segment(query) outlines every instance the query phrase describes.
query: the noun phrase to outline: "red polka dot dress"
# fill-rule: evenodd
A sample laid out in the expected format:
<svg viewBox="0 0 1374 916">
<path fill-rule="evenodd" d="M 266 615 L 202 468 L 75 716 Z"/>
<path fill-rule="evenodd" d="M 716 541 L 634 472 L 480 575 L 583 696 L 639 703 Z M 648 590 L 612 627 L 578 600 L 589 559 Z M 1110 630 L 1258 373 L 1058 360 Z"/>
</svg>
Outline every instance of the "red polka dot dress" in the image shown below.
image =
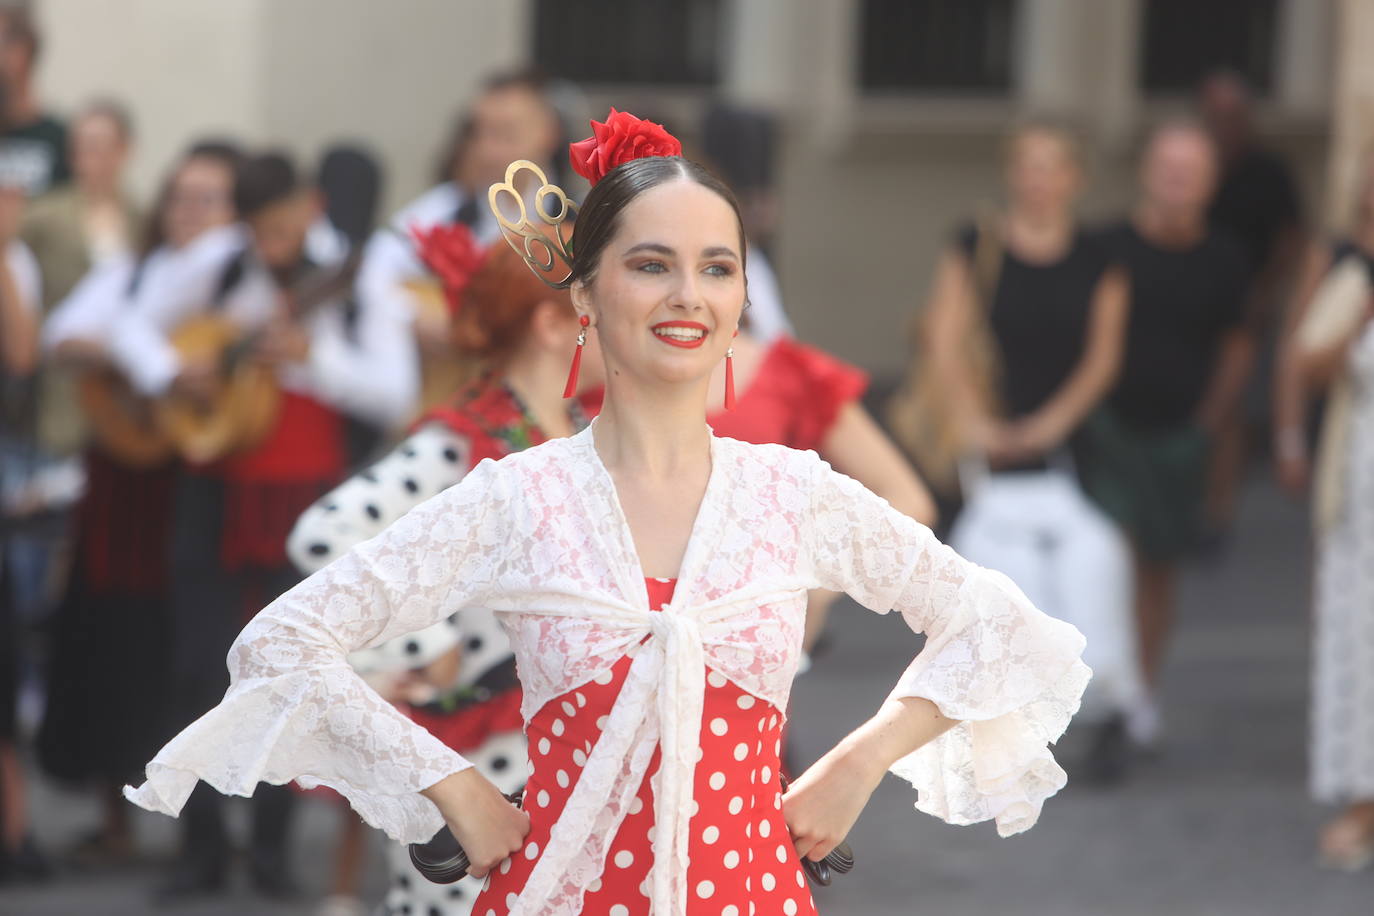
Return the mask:
<svg viewBox="0 0 1374 916">
<path fill-rule="evenodd" d="M 778 767 L 783 717 L 775 707 L 756 698 L 708 667 L 700 739 L 702 755 L 696 766 L 690 834 L 687 914 L 695 916 L 818 916 L 783 817 Z M 533 773 L 524 792 L 524 807 L 532 820 L 525 848 L 499 866 L 473 909 L 476 916 L 505 916 L 530 875 L 609 715 L 633 659 L 627 654 L 604 676 L 546 704 L 532 719 L 527 730 Z M 602 874 L 584 896 L 583 916 L 648 916 L 654 818 L 651 780 L 661 761 L 656 750 L 633 804 L 615 837 Z M 672 598 L 675 580 L 647 580 L 651 608 L 658 610 Z"/>
</svg>

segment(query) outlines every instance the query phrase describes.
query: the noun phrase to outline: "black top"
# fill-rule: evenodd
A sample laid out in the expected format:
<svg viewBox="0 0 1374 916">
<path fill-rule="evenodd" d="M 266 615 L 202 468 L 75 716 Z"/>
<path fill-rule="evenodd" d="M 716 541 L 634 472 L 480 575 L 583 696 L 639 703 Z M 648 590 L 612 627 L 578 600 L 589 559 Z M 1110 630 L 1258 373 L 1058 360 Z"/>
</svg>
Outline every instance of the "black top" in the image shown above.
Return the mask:
<svg viewBox="0 0 1374 916">
<path fill-rule="evenodd" d="M 1230 232 L 1242 243 L 1252 264 L 1258 269 L 1267 263 L 1278 235 L 1282 230 L 1298 225 L 1301 215 L 1300 199 L 1291 170 L 1285 161 L 1275 154 L 1262 148 L 1252 147 L 1227 165 L 1212 202 L 1209 215 L 1213 225 Z"/>
<path fill-rule="evenodd" d="M 992 338 L 999 350 L 1001 376 L 998 394 L 1007 419 L 1025 417 L 1045 404 L 1065 382 L 1082 358 L 1094 291 L 1113 258 L 1107 248 L 1089 233 L 1077 232 L 1067 253 L 1058 261 L 1043 264 L 1024 261 L 1004 247 L 996 285 L 987 311 Z M 957 233 L 957 248 L 974 261 L 978 230 L 970 224 Z"/>
<path fill-rule="evenodd" d="M 0 134 L 0 175 L 6 183 L 22 184 L 28 197 L 34 197 L 57 185 L 65 183 L 70 177 L 67 155 L 67 138 L 65 125 L 50 116 L 44 115 L 32 123 L 13 127 Z"/>
<path fill-rule="evenodd" d="M 1128 221 L 1104 228 L 1100 237 L 1109 250 L 1126 266 L 1130 275 L 1130 317 L 1124 364 L 1110 403 L 1121 419 L 1139 428 L 1158 429 L 1178 426 L 1190 422 L 1213 375 L 1224 334 L 1242 325 L 1251 274 L 1248 261 L 1240 244 L 1228 234 L 1212 231 L 1199 244 L 1181 249 L 1160 247 L 1144 239 Z"/>
</svg>

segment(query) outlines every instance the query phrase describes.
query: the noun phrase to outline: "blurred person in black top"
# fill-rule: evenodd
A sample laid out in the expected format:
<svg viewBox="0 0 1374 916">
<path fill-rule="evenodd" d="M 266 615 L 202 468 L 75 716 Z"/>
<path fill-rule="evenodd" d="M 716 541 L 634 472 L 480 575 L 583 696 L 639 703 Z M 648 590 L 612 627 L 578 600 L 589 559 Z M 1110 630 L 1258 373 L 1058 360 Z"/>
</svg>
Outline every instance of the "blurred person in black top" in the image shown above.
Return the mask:
<svg viewBox="0 0 1374 916">
<path fill-rule="evenodd" d="M 35 92 L 33 74 L 41 43 L 39 35 L 28 13 L 22 7 L 0 7 L 0 163 L 8 173 L 22 176 L 23 185 L 29 197 L 34 197 L 69 179 L 66 127 L 63 123 L 41 109 Z"/>
<path fill-rule="evenodd" d="M 983 473 L 964 473 L 965 506 L 951 532 L 951 545 L 969 560 L 1007 574 L 1046 612 L 1077 625 L 1087 637 L 1094 682 L 1079 720 L 1097 731 L 1082 772 L 1097 781 L 1114 781 L 1125 774 L 1124 714 L 1138 702 L 1142 691 L 1135 650 L 1130 556 L 1117 529 L 1082 493 L 1069 467 L 1066 446 L 1083 421 L 1108 393 L 1120 369 L 1129 306 L 1127 277 L 1104 244 L 1079 226 L 1074 207 L 1084 182 L 1077 144 L 1065 128 L 1033 121 L 1012 133 L 1006 155 L 1007 207 L 961 230 L 940 261 L 926 319 L 930 354 L 937 364 L 940 389 L 956 402 Z M 986 337 L 996 365 L 981 378 L 960 343 L 971 335 Z"/>
<path fill-rule="evenodd" d="M 1124 527 L 1132 542 L 1136 561 L 1136 609 L 1143 671 L 1150 686 L 1157 686 L 1163 654 L 1171 626 L 1177 562 L 1197 544 L 1206 494 L 1208 456 L 1216 436 L 1232 415 L 1253 361 L 1253 338 L 1246 316 L 1251 274 L 1244 250 L 1233 238 L 1208 226 L 1207 209 L 1219 171 L 1215 146 L 1202 125 L 1177 120 L 1157 128 L 1147 141 L 1140 170 L 1141 196 L 1131 217 L 1104 230 L 1102 240 L 1130 272 L 1132 305 L 1122 374 L 1107 405 L 1095 415 L 1085 431 L 1083 473 L 1090 493 Z M 1148 745 L 1159 738 L 1159 718 L 1154 702 L 1146 702 L 1132 715 L 1132 734 Z"/>
<path fill-rule="evenodd" d="M 1207 520 L 1213 537 L 1222 537 L 1231 524 L 1239 484 L 1251 446 L 1250 429 L 1264 426 L 1271 411 L 1276 429 L 1291 425 L 1289 406 L 1276 390 L 1270 411 L 1269 388 L 1282 384 L 1276 376 L 1284 367 L 1272 359 L 1279 315 L 1293 279 L 1302 246 L 1302 206 L 1293 171 L 1280 155 L 1260 144 L 1255 127 L 1251 93 L 1242 76 L 1228 70 L 1210 74 L 1200 85 L 1198 100 L 1199 112 L 1219 151 L 1222 173 L 1209 209 L 1210 224 L 1233 234 L 1243 245 L 1255 274 L 1250 313 L 1259 345 L 1257 369 L 1245 397 L 1245 407 L 1220 432 L 1211 467 Z M 1279 454 L 1280 479 L 1291 488 L 1300 489 L 1299 470 Z"/>
</svg>

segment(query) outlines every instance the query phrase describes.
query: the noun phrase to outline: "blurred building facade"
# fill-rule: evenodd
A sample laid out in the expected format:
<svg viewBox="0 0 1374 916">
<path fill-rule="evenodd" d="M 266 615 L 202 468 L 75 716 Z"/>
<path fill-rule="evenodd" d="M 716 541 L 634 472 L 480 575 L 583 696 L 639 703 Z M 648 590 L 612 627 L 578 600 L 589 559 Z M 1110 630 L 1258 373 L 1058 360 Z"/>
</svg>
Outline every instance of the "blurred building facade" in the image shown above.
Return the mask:
<svg viewBox="0 0 1374 916">
<path fill-rule="evenodd" d="M 1320 217 L 1339 211 L 1339 200 L 1323 188 L 1329 165 L 1339 175 L 1365 136 L 1333 136 L 1332 112 L 1371 111 L 1358 36 L 1374 37 L 1374 5 L 1357 0 L 811 0 L 252 0 L 193 4 L 179 0 L 32 0 L 46 37 L 39 82 L 49 103 L 67 109 L 96 94 L 128 101 L 141 133 L 136 180 L 145 192 L 174 152 L 191 136 L 221 132 L 315 156 L 330 140 L 363 139 L 381 155 L 388 169 L 387 207 L 398 205 L 428 185 L 452 118 L 489 71 L 533 62 L 578 84 L 584 92 L 568 104 L 600 117 L 610 104 L 666 119 L 689 139 L 705 105 L 720 98 L 773 109 L 782 119 L 777 181 L 783 218 L 773 254 L 799 334 L 886 377 L 895 374 L 907 355 L 902 328 L 921 301 L 936 253 L 955 224 L 998 196 L 1001 139 L 1008 125 L 1025 112 L 1053 115 L 1076 125 L 1087 141 L 1093 166 L 1088 215 L 1110 212 L 1131 200 L 1136 142 L 1154 119 L 1188 108 L 1190 89 L 1202 71 L 1223 63 L 1240 70 L 1256 85 L 1265 137 L 1297 167 L 1309 208 Z"/>
</svg>

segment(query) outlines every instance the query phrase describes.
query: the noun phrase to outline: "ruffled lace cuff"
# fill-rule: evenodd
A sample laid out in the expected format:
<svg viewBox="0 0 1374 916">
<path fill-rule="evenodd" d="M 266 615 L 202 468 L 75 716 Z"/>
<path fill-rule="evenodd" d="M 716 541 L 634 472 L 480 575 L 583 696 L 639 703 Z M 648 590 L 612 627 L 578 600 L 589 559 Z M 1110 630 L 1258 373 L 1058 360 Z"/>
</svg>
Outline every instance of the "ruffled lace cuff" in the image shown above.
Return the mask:
<svg viewBox="0 0 1374 916">
<path fill-rule="evenodd" d="M 966 825 L 994 820 L 1000 837 L 1024 832 L 1037 822 L 1044 802 L 1064 787 L 1068 778 L 1047 747 L 1064 733 L 1092 674 L 1086 665 L 1075 658 L 1037 700 L 991 719 L 977 720 L 966 709 L 958 726 L 892 765 L 891 772 L 909 782 L 918 792 L 915 808 L 952 824 Z M 954 698 L 926 695 L 917 679 L 909 688 L 893 696 L 925 696 L 951 718 L 961 718 L 958 712 L 964 705 Z"/>
<path fill-rule="evenodd" d="M 282 784 L 294 780 L 307 789 L 324 784 L 345 797 L 365 822 L 403 843 L 428 841 L 444 822 L 437 808 L 418 792 L 471 764 L 384 701 L 347 668 L 331 668 L 239 682 L 230 688 L 223 701 L 169 742 L 146 768 L 147 781 L 137 789 L 126 785 L 124 797 L 143 808 L 177 817 L 199 779 L 226 795 L 250 796 L 259 782 Z"/>
<path fill-rule="evenodd" d="M 919 697 L 933 701 L 943 715 L 961 724 L 896 763 L 891 770 L 918 789 L 917 808 L 956 825 L 994 820 L 1002 837 L 1028 830 L 1037 821 L 1044 801 L 1065 786 L 1068 778 L 1047 747 L 1062 735 L 1079 706 L 1092 672 L 1080 659 L 1086 642 L 1076 627 L 1037 611 L 1010 579 L 999 573 L 964 563 L 963 575 L 954 589 L 943 596 L 944 614 L 928 627 L 928 641 L 894 689 L 892 697 Z"/>
</svg>

